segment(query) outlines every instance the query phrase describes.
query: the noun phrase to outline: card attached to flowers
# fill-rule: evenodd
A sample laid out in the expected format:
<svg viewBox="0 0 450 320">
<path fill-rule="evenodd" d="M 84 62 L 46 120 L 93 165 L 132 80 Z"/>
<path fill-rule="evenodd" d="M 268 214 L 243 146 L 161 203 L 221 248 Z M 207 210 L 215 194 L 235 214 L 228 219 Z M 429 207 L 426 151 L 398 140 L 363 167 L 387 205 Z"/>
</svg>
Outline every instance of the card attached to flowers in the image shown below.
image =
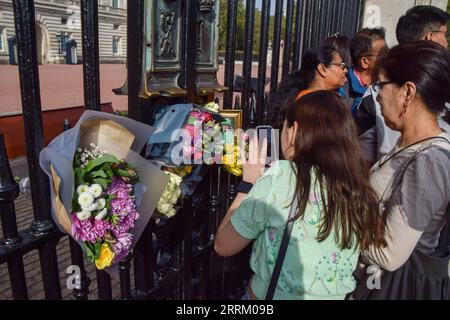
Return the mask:
<svg viewBox="0 0 450 320">
<path fill-rule="evenodd" d="M 49 175 L 52 200 L 52 212 L 55 222 L 60 228 L 78 241 L 85 251 L 88 258 L 99 270 L 105 270 L 115 277 L 118 276 L 117 263 L 129 254 L 142 233 L 153 213 L 169 181 L 169 177 L 158 168 L 139 155 L 145 144 L 146 137 L 154 132 L 153 128 L 133 120 L 103 113 L 87 111 L 74 128 L 63 133 L 41 152 L 40 163 L 44 171 Z"/>
</svg>

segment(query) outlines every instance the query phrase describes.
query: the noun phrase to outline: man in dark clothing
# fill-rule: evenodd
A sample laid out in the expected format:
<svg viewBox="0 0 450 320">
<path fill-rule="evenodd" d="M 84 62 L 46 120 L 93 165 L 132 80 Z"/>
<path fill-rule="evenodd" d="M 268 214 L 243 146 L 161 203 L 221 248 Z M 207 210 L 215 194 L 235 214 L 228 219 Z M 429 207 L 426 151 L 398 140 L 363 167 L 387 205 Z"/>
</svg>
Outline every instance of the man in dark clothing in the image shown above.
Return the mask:
<svg viewBox="0 0 450 320">
<path fill-rule="evenodd" d="M 378 73 L 378 68 L 380 60 L 384 56 L 388 49 L 385 37 L 385 31 L 381 28 L 374 29 L 362 29 L 352 40 L 350 46 L 350 50 L 354 67 L 349 70 L 348 77 L 350 86 L 349 91 L 349 98 L 353 99 L 352 112 L 354 115 L 360 103 L 362 98 L 371 84 L 376 80 Z"/>
<path fill-rule="evenodd" d="M 359 129 L 361 144 L 367 158 L 371 163 L 375 163 L 383 156 L 390 152 L 395 146 L 400 135 L 386 126 L 380 107 L 376 99 L 378 93 L 370 86 L 358 107 L 354 116 Z M 401 44 L 419 40 L 424 40 L 436 42 L 447 48 L 448 44 L 446 37 L 448 34 L 447 24 L 450 19 L 450 15 L 444 11 L 433 6 L 416 6 L 408 11 L 405 15 L 400 18 L 396 29 L 397 39 Z M 446 130 L 450 130 L 450 126 L 440 117 L 439 122 L 442 128 Z"/>
</svg>

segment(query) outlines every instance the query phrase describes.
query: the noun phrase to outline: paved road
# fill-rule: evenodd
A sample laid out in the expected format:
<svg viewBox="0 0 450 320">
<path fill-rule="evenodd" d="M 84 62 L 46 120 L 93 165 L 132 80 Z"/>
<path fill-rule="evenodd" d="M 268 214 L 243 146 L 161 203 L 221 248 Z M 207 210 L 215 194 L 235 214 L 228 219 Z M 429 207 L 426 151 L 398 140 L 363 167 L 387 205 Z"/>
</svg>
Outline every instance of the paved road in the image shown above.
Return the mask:
<svg viewBox="0 0 450 320">
<path fill-rule="evenodd" d="M 84 106 L 83 73 L 83 69 L 82 65 L 40 65 L 39 70 L 42 110 L 56 109 L 67 107 Z M 117 88 L 122 86 L 126 79 L 126 69 L 125 65 L 111 64 L 102 64 L 100 67 L 101 103 L 113 102 L 113 109 L 126 110 L 128 104 L 126 96 L 116 96 L 112 91 L 113 88 Z M 2 81 L 0 83 L 0 113 L 21 112 L 21 106 L 18 66 L 0 65 L 0 73 Z"/>
<path fill-rule="evenodd" d="M 83 65 L 40 65 L 39 69 L 42 109 L 47 110 L 67 107 L 84 106 L 83 80 Z M 127 96 L 117 96 L 111 90 L 122 86 L 127 76 L 126 66 L 117 64 L 102 64 L 100 67 L 101 102 L 104 103 L 112 102 L 113 108 L 120 110 L 126 110 L 128 106 Z M 18 70 L 17 66 L 4 65 L 0 65 L 0 115 L 7 113 L 21 112 L 20 84 Z M 224 75 L 224 66 L 221 65 L 217 76 L 220 83 L 223 83 Z M 237 63 L 235 67 L 235 74 L 239 76 L 242 72 L 242 64 Z M 252 78 L 257 76 L 258 66 L 254 65 L 252 71 Z M 270 77 L 270 68 L 266 74 Z"/>
<path fill-rule="evenodd" d="M 23 256 L 29 298 L 33 300 L 40 300 L 45 299 L 38 251 L 32 251 Z M 57 246 L 57 251 L 59 271 L 63 300 L 74 300 L 71 290 L 68 289 L 66 284 L 68 275 L 65 273 L 68 266 L 71 266 L 70 249 L 68 237 L 64 237 Z M 21 194 L 15 201 L 16 214 L 19 231 L 25 230 L 29 228 L 33 219 L 33 212 L 31 200 L 29 196 L 25 194 Z M 11 300 L 12 296 L 7 265 L 4 264 L 0 266 L 0 300 Z M 86 270 L 91 280 L 89 299 L 97 299 L 98 295 L 95 269 L 93 265 L 85 261 Z M 25 158 L 20 158 L 11 161 L 11 167 L 14 176 L 24 177 L 27 176 L 27 164 Z M 118 299 L 120 295 L 120 286 L 118 281 L 113 280 L 112 285 L 114 299 Z M 0 240 L 3 236 L 2 229 L 0 231 Z M 132 281 L 132 286 L 134 286 L 134 281 Z M 133 267 L 131 270 L 133 274 Z"/>
</svg>

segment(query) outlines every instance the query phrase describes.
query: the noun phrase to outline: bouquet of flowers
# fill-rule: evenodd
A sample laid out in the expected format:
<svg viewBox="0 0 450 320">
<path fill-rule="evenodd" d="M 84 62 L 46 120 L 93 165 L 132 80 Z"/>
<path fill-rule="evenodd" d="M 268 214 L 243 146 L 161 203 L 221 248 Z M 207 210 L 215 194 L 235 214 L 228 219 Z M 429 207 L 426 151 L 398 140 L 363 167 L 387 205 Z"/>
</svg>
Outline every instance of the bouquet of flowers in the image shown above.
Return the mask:
<svg viewBox="0 0 450 320">
<path fill-rule="evenodd" d="M 169 177 L 169 182 L 158 204 L 156 209 L 159 214 L 163 215 L 168 218 L 170 218 L 176 215 L 178 209 L 176 205 L 181 194 L 181 190 L 180 185 L 182 181 L 181 177 L 173 173 L 169 172 L 165 172 Z"/>
<path fill-rule="evenodd" d="M 245 152 L 243 156 L 247 156 L 249 149 L 249 137 L 240 133 L 230 132 L 225 130 L 224 134 L 225 152 L 222 159 L 222 166 L 226 171 L 235 176 L 240 177 L 243 175 L 243 170 L 241 158 L 242 156 L 241 152 Z"/>
<path fill-rule="evenodd" d="M 210 155 L 209 159 L 205 158 L 206 164 L 211 164 L 215 163 L 211 159 L 218 155 L 222 155 L 223 151 L 221 138 L 222 128 L 219 122 L 215 118 L 213 114 L 199 108 L 195 108 L 189 115 L 184 129 L 187 130 L 192 138 L 192 144 L 184 145 L 183 148 L 185 158 L 193 157 L 195 163 L 201 163 L 205 155 Z"/>
<path fill-rule="evenodd" d="M 123 259 L 130 252 L 134 237 L 130 232 L 139 216 L 134 195 L 135 186 L 139 181 L 139 176 L 136 168 L 124 161 L 120 161 L 114 156 L 107 153 L 92 143 L 90 148 L 78 149 L 74 162 L 75 186 L 75 194 L 73 198 L 71 219 L 72 223 L 72 234 L 75 239 L 82 242 L 86 250 L 88 258 L 100 270 L 107 268 Z"/>
<path fill-rule="evenodd" d="M 164 166 L 173 167 L 181 167 L 193 164 L 213 164 L 215 160 L 221 159 L 223 151 L 221 137 L 223 117 L 218 113 L 219 109 L 218 105 L 213 102 L 203 106 L 198 106 L 191 104 L 183 104 L 172 106 L 163 106 L 158 109 L 155 114 L 155 124 L 156 132 L 148 141 L 146 156 L 149 160 Z"/>
<path fill-rule="evenodd" d="M 40 153 L 40 165 L 50 178 L 52 214 L 54 220 L 61 230 L 71 235 L 84 249 L 89 259 L 100 270 L 104 269 L 114 277 L 118 277 L 117 262 L 127 256 L 139 238 L 152 215 L 165 188 L 169 179 L 160 169 L 143 158 L 139 154 L 145 145 L 146 139 L 155 130 L 151 127 L 127 118 L 93 111 L 86 111 L 75 127 L 63 133 L 54 140 Z"/>
<path fill-rule="evenodd" d="M 243 175 L 243 171 L 241 159 L 240 146 L 236 144 L 229 144 L 225 145 L 225 153 L 223 157 L 223 162 L 222 167 L 228 172 L 235 176 L 240 177 Z"/>
</svg>

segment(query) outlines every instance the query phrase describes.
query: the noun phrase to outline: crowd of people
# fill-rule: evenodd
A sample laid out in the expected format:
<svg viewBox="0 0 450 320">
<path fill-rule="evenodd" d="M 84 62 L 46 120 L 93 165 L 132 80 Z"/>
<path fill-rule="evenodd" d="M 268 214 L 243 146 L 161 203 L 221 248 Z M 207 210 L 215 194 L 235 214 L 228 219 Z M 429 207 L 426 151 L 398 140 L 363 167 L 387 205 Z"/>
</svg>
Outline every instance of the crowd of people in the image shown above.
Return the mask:
<svg viewBox="0 0 450 320">
<path fill-rule="evenodd" d="M 266 151 L 254 138 L 250 143 L 250 154 L 255 153 L 259 161 L 243 161 L 243 182 L 238 188 L 238 195 L 220 225 L 215 240 L 215 251 L 222 256 L 234 256 L 253 242 L 250 264 L 254 274 L 242 299 L 264 300 L 271 285 L 275 285 L 273 299 L 446 299 L 450 299 L 449 257 L 450 237 L 450 110 L 450 53 L 448 49 L 448 13 L 432 6 L 418 6 L 409 10 L 398 22 L 396 33 L 399 45 L 388 49 L 383 28 L 363 29 L 352 39 L 338 35 L 331 36 L 318 46 L 309 50 L 302 59 L 301 69 L 292 73 L 270 100 L 270 117 L 274 127 L 282 129 L 281 148 L 283 159 L 266 169 Z M 275 271 L 280 266 L 279 276 Z"/>
</svg>

